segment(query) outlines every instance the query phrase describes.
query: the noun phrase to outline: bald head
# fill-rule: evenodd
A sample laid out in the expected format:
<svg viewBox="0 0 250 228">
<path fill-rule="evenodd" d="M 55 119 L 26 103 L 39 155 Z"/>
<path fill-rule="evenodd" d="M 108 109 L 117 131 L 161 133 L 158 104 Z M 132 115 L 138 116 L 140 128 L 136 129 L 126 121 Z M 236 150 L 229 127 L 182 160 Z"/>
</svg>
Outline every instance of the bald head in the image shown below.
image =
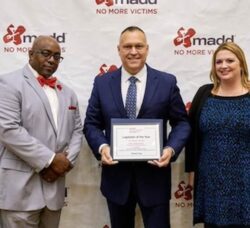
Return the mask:
<svg viewBox="0 0 250 228">
<path fill-rule="evenodd" d="M 60 61 L 61 61 L 62 57 L 61 56 L 61 49 L 59 44 L 53 37 L 49 36 L 38 36 L 33 43 L 31 50 L 29 52 L 29 62 L 33 69 L 37 71 L 38 73 L 39 74 L 47 78 L 51 76 L 57 69 Z"/>
<path fill-rule="evenodd" d="M 54 45 L 58 45 L 59 49 L 60 48 L 58 43 L 57 40 L 50 36 L 41 35 L 37 37 L 34 41 L 32 47 L 33 50 L 38 49 L 40 46 L 41 45 L 44 43 L 48 43 L 50 42 L 56 44 Z"/>
</svg>

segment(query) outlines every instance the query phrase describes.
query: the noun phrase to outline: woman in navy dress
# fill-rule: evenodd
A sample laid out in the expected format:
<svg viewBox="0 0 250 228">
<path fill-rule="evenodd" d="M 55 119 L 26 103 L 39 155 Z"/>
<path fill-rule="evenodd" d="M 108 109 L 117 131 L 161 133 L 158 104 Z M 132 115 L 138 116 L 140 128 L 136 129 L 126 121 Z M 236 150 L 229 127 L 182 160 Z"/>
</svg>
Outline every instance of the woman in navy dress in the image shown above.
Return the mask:
<svg viewBox="0 0 250 228">
<path fill-rule="evenodd" d="M 199 88 L 192 102 L 191 108 L 189 112 L 191 126 L 193 131 L 186 149 L 186 172 L 194 172 L 194 224 L 203 223 L 205 228 L 221 228 L 232 227 L 243 228 L 250 227 L 250 84 L 247 65 L 244 53 L 238 45 L 232 42 L 228 42 L 220 45 L 214 53 L 212 60 L 212 66 L 210 77 L 213 83 L 205 85 Z"/>
</svg>

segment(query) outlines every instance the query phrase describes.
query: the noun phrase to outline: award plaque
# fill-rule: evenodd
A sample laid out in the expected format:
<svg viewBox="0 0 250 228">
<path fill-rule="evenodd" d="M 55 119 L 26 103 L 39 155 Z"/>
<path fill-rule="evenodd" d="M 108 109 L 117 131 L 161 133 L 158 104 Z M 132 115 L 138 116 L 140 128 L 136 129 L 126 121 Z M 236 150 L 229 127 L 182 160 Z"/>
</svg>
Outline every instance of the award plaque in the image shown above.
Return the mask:
<svg viewBox="0 0 250 228">
<path fill-rule="evenodd" d="M 122 161 L 138 161 L 157 160 L 161 157 L 162 151 L 162 120 L 160 119 L 111 119 L 111 153 L 113 160 Z"/>
</svg>

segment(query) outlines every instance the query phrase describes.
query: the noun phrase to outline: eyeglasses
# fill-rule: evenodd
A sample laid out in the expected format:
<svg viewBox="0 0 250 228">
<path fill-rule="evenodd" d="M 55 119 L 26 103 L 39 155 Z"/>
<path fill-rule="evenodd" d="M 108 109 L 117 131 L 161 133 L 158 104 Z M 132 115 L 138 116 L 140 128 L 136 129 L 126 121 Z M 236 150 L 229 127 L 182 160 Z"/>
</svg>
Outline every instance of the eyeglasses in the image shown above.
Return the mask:
<svg viewBox="0 0 250 228">
<path fill-rule="evenodd" d="M 63 58 L 64 59 L 60 54 L 61 53 L 54 53 L 47 50 L 42 50 L 34 52 L 37 53 L 43 56 L 44 58 L 48 59 L 52 58 L 50 57 L 53 56 L 54 60 L 58 62 L 62 62 Z"/>
</svg>

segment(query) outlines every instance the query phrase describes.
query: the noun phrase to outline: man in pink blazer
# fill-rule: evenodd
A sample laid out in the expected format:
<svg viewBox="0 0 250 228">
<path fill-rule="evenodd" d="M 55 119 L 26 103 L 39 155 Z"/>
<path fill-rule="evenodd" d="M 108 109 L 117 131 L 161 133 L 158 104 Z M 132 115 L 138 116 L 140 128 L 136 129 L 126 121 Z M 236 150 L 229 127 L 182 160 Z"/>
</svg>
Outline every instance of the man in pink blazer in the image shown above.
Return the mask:
<svg viewBox="0 0 250 228">
<path fill-rule="evenodd" d="M 61 49 L 56 40 L 49 36 L 39 36 L 34 42 L 29 54 L 29 63 L 21 69 L 0 77 L 0 189 L 0 220 L 2 220 L 3 228 L 57 228 L 59 224 L 61 209 L 64 205 L 65 187 L 65 175 L 74 165 L 77 157 L 80 151 L 82 139 L 82 125 L 80 117 L 77 98 L 75 94 L 72 90 L 52 76 L 57 69 L 62 59 L 61 54 Z"/>
</svg>

